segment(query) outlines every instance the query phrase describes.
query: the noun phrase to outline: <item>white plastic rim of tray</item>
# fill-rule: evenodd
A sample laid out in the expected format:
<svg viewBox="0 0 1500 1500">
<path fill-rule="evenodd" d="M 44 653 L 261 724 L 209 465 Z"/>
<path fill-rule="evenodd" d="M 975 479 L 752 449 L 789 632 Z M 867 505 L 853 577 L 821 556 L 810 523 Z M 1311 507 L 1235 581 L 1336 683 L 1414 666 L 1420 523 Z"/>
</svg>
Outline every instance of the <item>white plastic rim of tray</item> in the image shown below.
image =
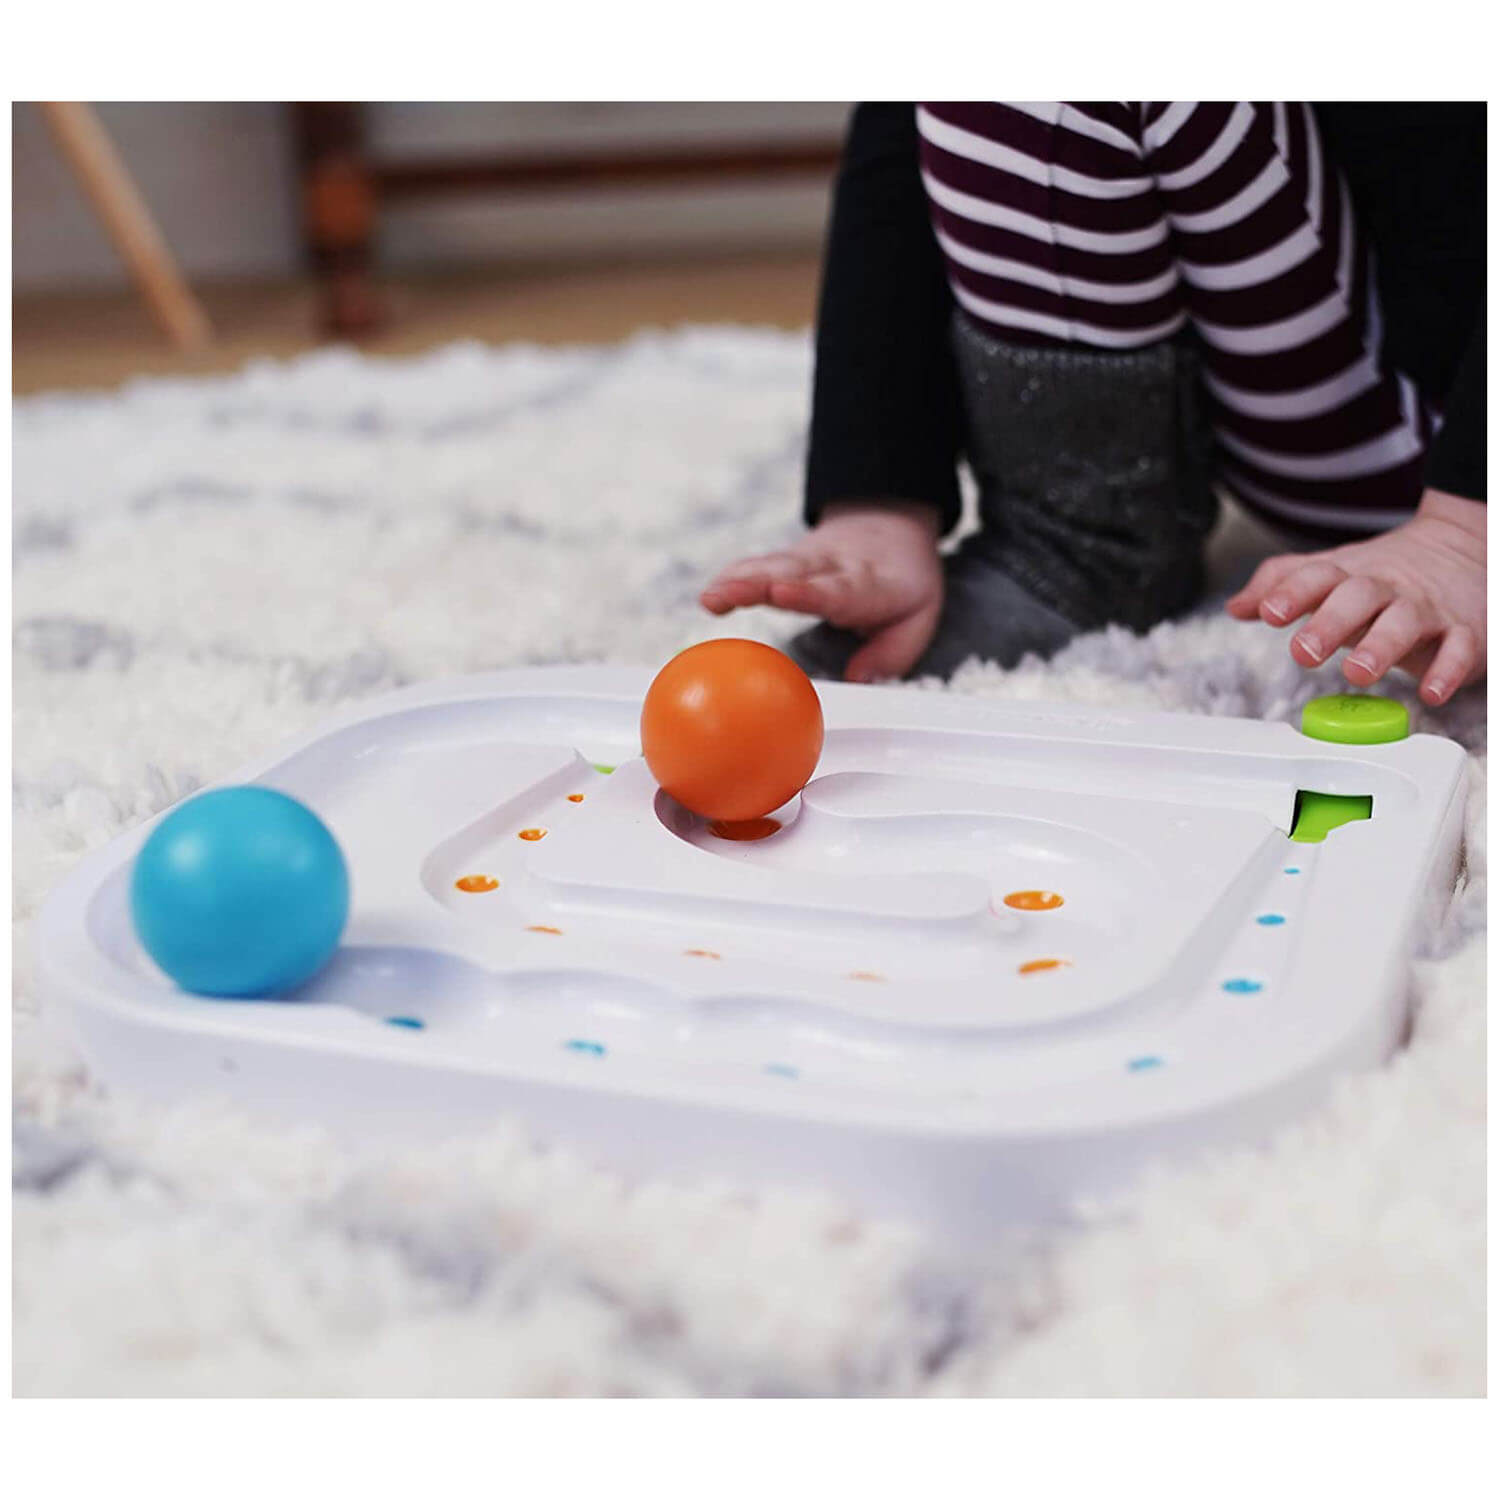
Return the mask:
<svg viewBox="0 0 1500 1500">
<path fill-rule="evenodd" d="M 912 689 L 819 685 L 828 732 L 818 774 L 764 842 L 726 842 L 657 790 L 638 754 L 637 724 L 649 670 L 570 666 L 517 670 L 422 686 L 365 703 L 230 779 L 279 787 L 312 805 L 337 835 L 351 866 L 352 917 L 336 960 L 298 995 L 267 1001 L 206 1000 L 179 992 L 141 952 L 128 921 L 128 871 L 152 823 L 85 859 L 44 908 L 35 936 L 41 983 L 70 1007 L 86 1057 L 105 1082 L 170 1100 L 215 1092 L 281 1116 L 315 1118 L 373 1140 L 465 1130 L 506 1114 L 627 1168 L 827 1187 L 872 1210 L 914 1216 L 961 1235 L 1062 1215 L 1079 1195 L 1110 1191 L 1150 1157 L 1257 1138 L 1316 1102 L 1334 1076 L 1388 1057 L 1404 1027 L 1409 953 L 1418 919 L 1451 890 L 1461 824 L 1463 751 L 1432 736 L 1367 747 L 1320 743 L 1283 724 L 982 700 Z M 1375 814 L 1307 845 L 1287 839 L 1297 790 L 1373 796 Z M 1055 909 L 1015 910 L 1004 897 L 1028 889 L 1062 894 Z M 495 880 L 494 890 L 459 890 L 471 873 Z"/>
</svg>

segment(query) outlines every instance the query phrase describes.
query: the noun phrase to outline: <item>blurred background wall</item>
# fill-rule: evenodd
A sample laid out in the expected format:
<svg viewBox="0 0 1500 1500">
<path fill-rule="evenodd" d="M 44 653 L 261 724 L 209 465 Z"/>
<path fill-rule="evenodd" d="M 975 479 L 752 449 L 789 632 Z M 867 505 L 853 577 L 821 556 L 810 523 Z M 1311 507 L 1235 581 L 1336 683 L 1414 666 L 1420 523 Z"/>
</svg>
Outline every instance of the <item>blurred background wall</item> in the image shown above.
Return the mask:
<svg viewBox="0 0 1500 1500">
<path fill-rule="evenodd" d="M 458 338 L 560 342 L 614 340 L 646 326 L 733 321 L 802 328 L 811 320 L 833 166 L 850 107 L 843 103 L 395 103 L 183 102 L 44 106 L 13 103 L 13 390 L 110 385 L 139 374 L 224 370 L 257 356 L 288 357 L 334 337 L 355 339 L 376 353 L 412 353 Z M 171 337 L 172 321 L 129 275 L 83 185 L 92 174 L 57 126 L 63 113 L 130 179 L 177 267 L 196 327 L 212 329 L 208 342 Z M 357 132 L 354 188 L 341 177 L 341 130 Z M 353 250 L 338 245 L 340 218 L 366 221 Z M 332 167 L 320 176 L 308 164 L 332 139 Z"/>
<path fill-rule="evenodd" d="M 796 250 L 815 245 L 823 225 L 827 184 L 816 178 L 757 181 L 739 175 L 695 186 L 565 188 L 404 203 L 384 209 L 379 233 L 381 267 L 390 271 L 467 267 L 541 258 L 570 260 Z M 302 270 L 296 174 L 287 105 L 252 103 L 102 103 L 96 108 L 187 275 L 194 279 L 287 277 Z M 835 103 L 583 103 L 370 104 L 366 110 L 369 150 L 382 161 L 556 155 L 608 148 L 623 151 L 779 140 L 839 139 L 848 106 Z M 13 286 L 20 292 L 126 285 L 126 274 L 32 107 L 13 104 Z"/>
<path fill-rule="evenodd" d="M 299 257 L 295 177 L 283 105 L 260 103 L 102 103 L 96 108 L 186 273 L 194 279 L 288 275 L 297 268 Z M 33 106 L 12 103 L 13 289 L 18 292 L 126 285 L 126 272 Z"/>
</svg>

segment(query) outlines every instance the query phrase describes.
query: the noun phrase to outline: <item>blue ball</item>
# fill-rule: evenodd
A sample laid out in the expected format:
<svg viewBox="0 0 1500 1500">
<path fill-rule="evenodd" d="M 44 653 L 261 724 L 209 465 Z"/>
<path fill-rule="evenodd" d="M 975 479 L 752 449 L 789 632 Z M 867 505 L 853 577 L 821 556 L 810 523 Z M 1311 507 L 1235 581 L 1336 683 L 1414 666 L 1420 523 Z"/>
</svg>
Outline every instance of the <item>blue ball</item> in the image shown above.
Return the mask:
<svg viewBox="0 0 1500 1500">
<path fill-rule="evenodd" d="M 140 941 L 157 965 L 185 990 L 207 996 L 250 997 L 283 994 L 311 978 L 335 952 L 348 915 L 349 885 L 346 861 L 329 829 L 310 809 L 292 797 L 266 787 L 250 785 L 219 789 L 194 797 L 169 813 L 151 833 L 134 864 L 130 894 L 133 923 Z"/>
</svg>

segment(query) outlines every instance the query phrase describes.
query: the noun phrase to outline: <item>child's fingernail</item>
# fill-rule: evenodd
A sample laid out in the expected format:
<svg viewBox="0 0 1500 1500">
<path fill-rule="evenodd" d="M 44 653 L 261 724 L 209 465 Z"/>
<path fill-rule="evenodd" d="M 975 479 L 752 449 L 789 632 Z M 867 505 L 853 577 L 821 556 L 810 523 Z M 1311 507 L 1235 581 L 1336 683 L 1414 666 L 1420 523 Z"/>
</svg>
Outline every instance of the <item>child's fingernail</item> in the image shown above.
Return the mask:
<svg viewBox="0 0 1500 1500">
<path fill-rule="evenodd" d="M 1441 701 L 1447 693 L 1447 685 L 1442 679 L 1434 679 L 1427 686 L 1426 690 L 1430 698 L 1435 701 Z"/>
<path fill-rule="evenodd" d="M 1355 652 L 1348 657 L 1348 664 L 1373 675 L 1376 670 L 1376 663 L 1371 655 L 1361 652 Z"/>
<path fill-rule="evenodd" d="M 1282 623 L 1288 618 L 1289 606 L 1283 601 L 1275 599 L 1267 599 L 1262 606 L 1262 612 L 1276 623 Z"/>
<path fill-rule="evenodd" d="M 1323 654 L 1321 645 L 1315 636 L 1301 634 L 1296 637 L 1296 643 L 1307 656 L 1316 662 L 1321 661 Z"/>
</svg>

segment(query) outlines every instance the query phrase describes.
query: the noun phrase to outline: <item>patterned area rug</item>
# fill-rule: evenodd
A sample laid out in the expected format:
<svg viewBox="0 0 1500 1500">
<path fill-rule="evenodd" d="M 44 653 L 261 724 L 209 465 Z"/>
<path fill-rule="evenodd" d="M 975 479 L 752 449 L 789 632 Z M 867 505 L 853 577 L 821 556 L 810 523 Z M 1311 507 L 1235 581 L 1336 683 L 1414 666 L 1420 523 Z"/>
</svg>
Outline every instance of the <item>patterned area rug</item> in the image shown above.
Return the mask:
<svg viewBox="0 0 1500 1500">
<path fill-rule="evenodd" d="M 1484 694 L 1476 691 L 1434 717 L 1400 686 L 1418 728 L 1449 734 L 1473 751 L 1465 875 L 1445 926 L 1424 938 L 1412 1044 L 1385 1070 L 1346 1082 L 1320 1111 L 1268 1145 L 1159 1175 L 1060 1238 L 1007 1243 L 962 1264 L 914 1228 L 862 1220 L 837 1203 L 788 1193 L 746 1199 L 724 1184 L 627 1183 L 502 1125 L 485 1137 L 371 1162 L 311 1130 L 270 1130 L 213 1101 L 172 1111 L 101 1092 L 29 982 L 28 919 L 78 856 L 350 700 L 427 678 L 521 663 L 605 659 L 650 664 L 711 633 L 784 638 L 793 622 L 767 610 L 720 625 L 696 610 L 695 589 L 718 562 L 793 534 L 810 373 L 804 338 L 727 327 L 641 337 L 611 349 L 451 348 L 405 363 L 331 352 L 222 379 L 141 383 L 108 395 L 31 398 L 15 407 L 15 1385 L 19 1394 L 1443 1394 L 1484 1390 Z M 1336 672 L 1302 673 L 1277 633 L 1205 611 L 1140 638 L 1112 629 L 1010 672 L 971 662 L 951 691 L 1291 720 L 1306 698 L 1340 687 Z M 1218 542 L 1219 577 L 1242 571 L 1257 539 L 1234 520 Z"/>
</svg>

